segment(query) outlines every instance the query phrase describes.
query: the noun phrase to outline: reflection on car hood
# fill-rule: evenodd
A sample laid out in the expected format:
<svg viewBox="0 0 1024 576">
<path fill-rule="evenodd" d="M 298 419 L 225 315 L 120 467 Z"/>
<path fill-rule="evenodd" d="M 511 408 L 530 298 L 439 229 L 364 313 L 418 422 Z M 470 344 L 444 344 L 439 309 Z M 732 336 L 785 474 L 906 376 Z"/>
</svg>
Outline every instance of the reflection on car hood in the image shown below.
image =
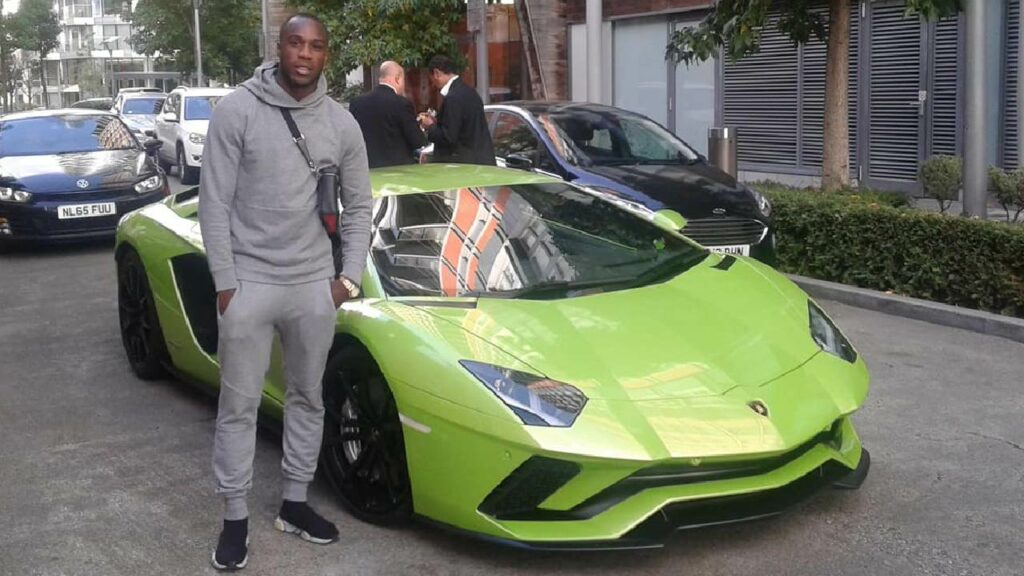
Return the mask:
<svg viewBox="0 0 1024 576">
<path fill-rule="evenodd" d="M 149 161 L 140 150 L 112 150 L 91 152 L 50 155 L 5 157 L 0 159 L 0 181 L 6 186 L 15 185 L 36 194 L 42 194 L 59 192 L 90 191 L 121 188 L 134 184 L 141 172 L 151 169 Z"/>
<path fill-rule="evenodd" d="M 705 163 L 689 165 L 651 165 L 589 166 L 585 170 L 623 185 L 653 200 L 660 205 L 648 205 L 655 210 L 666 208 L 674 210 L 690 219 L 711 217 L 715 208 L 724 209 L 729 216 L 755 217 L 759 215 L 756 203 L 749 192 L 732 177 L 720 170 Z"/>
<path fill-rule="evenodd" d="M 427 311 L 456 325 L 513 356 L 544 376 L 573 384 L 591 398 L 638 401 L 718 396 L 737 386 L 758 386 L 794 369 L 819 351 L 808 334 L 806 295 L 768 268 L 741 259 L 726 270 L 714 268 L 717 255 L 670 281 L 641 288 L 556 300 L 513 300 L 480 298 L 475 308 L 425 307 Z"/>
</svg>

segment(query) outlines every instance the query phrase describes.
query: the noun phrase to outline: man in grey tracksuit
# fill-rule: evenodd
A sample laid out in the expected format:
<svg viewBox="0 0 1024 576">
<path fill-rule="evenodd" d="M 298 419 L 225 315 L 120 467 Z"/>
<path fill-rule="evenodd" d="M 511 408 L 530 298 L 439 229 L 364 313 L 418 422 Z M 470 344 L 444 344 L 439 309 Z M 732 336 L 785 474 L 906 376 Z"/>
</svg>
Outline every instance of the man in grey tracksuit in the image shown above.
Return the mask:
<svg viewBox="0 0 1024 576">
<path fill-rule="evenodd" d="M 284 24 L 279 45 L 280 62 L 262 65 L 251 78 L 217 104 L 207 134 L 201 178 L 199 218 L 210 269 L 217 290 L 221 387 L 213 455 L 217 493 L 225 499 L 224 525 L 211 561 L 216 569 L 243 569 L 248 559 L 248 515 L 246 496 L 251 486 L 257 414 L 275 332 L 280 336 L 287 386 L 284 409 L 282 507 L 274 527 L 322 545 L 335 541 L 338 529 L 306 505 L 307 486 L 314 477 L 322 436 L 324 410 L 320 383 L 334 333 L 338 305 L 358 294 L 370 239 L 371 200 L 366 153 L 360 129 L 350 113 L 326 95 L 326 81 L 320 76 L 326 56 L 326 30 L 316 18 L 300 14 Z M 291 135 L 280 109 L 287 108 L 305 139 L 311 159 L 319 166 L 334 165 L 340 167 L 342 214 L 340 225 L 342 244 L 340 277 L 336 275 L 331 243 L 319 218 L 316 195 L 317 179 Z"/>
</svg>

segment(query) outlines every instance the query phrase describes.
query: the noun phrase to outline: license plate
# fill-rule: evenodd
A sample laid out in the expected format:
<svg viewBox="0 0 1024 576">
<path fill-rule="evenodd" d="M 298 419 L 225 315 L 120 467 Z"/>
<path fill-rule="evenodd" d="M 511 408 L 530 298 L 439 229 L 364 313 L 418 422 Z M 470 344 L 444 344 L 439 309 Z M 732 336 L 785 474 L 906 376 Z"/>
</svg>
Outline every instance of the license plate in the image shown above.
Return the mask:
<svg viewBox="0 0 1024 576">
<path fill-rule="evenodd" d="M 732 245 L 730 246 L 712 246 L 708 247 L 709 250 L 717 253 L 749 256 L 750 250 L 750 245 Z"/>
<path fill-rule="evenodd" d="M 105 203 L 80 204 L 72 205 L 62 205 L 58 207 L 58 218 L 62 220 L 67 219 L 95 217 L 111 216 L 116 214 L 116 204 L 113 202 Z"/>
</svg>

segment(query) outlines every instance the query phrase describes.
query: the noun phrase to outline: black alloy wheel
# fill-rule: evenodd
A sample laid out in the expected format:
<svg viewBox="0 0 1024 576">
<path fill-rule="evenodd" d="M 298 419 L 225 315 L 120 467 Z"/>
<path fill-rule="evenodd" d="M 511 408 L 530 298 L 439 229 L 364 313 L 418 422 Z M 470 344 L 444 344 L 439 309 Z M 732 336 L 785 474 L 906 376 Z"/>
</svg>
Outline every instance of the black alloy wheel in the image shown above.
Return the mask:
<svg viewBox="0 0 1024 576">
<path fill-rule="evenodd" d="M 350 344 L 334 352 L 326 365 L 323 386 L 325 417 L 323 443 L 321 451 L 321 468 L 348 510 L 359 519 L 379 525 L 395 525 L 406 521 L 412 514 L 412 498 L 402 428 L 393 394 L 374 360 L 364 348 Z"/>
<path fill-rule="evenodd" d="M 122 342 L 132 369 L 139 378 L 146 380 L 153 380 L 168 376 L 164 363 L 168 357 L 166 346 L 157 316 L 153 297 L 142 261 L 137 252 L 129 248 L 117 259 L 118 281 L 118 309 Z"/>
</svg>

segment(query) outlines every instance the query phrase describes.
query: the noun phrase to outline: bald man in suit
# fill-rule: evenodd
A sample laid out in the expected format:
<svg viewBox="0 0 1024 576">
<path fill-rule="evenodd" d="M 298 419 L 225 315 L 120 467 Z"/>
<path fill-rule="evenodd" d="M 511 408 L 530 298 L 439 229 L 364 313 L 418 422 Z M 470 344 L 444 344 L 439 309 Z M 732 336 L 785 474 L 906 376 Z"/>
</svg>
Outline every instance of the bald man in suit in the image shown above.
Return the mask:
<svg viewBox="0 0 1024 576">
<path fill-rule="evenodd" d="M 365 143 L 370 168 L 416 163 L 415 150 L 426 145 L 426 137 L 418 125 L 412 103 L 405 96 L 405 70 L 397 62 L 389 61 L 381 64 L 378 85 L 375 89 L 352 100 L 348 109 L 360 125 Z"/>
</svg>

